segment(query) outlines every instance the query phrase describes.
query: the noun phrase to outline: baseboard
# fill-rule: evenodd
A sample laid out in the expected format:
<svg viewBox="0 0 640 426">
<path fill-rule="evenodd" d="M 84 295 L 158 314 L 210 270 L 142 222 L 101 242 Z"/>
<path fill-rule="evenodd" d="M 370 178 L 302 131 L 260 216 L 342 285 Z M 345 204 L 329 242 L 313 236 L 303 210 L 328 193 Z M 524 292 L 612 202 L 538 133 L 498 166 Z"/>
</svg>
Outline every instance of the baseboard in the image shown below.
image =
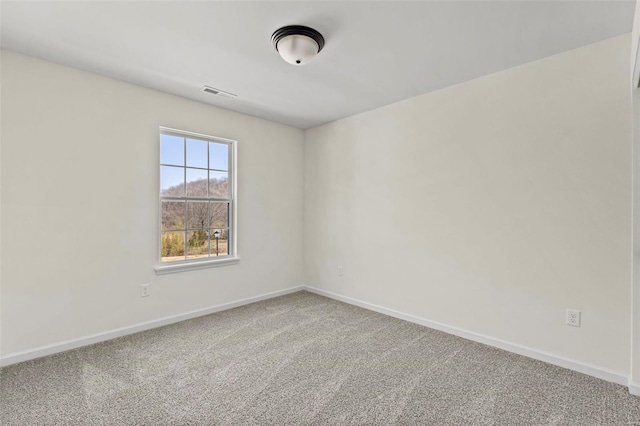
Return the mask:
<svg viewBox="0 0 640 426">
<path fill-rule="evenodd" d="M 634 388 L 638 393 L 633 392 L 627 376 L 624 374 L 583 363 L 546 352 L 537 350 L 484 335 L 433 321 L 380 306 L 310 286 L 304 286 L 305 290 L 310 292 L 386 315 L 424 326 L 501 349 L 585 374 L 604 380 L 629 387 L 631 394 L 640 395 L 640 384 Z"/>
<path fill-rule="evenodd" d="M 234 308 L 245 305 L 304 290 L 304 286 L 297 286 L 256 296 L 214 306 L 159 319 L 141 323 L 88 336 L 40 347 L 34 349 L 8 354 L 0 358 L 0 367 L 34 359 L 53 354 L 101 342 L 155 328 Z"/>
<path fill-rule="evenodd" d="M 640 396 L 640 383 L 635 383 L 630 381 L 628 385 L 629 391 L 632 395 L 639 396 Z"/>
<path fill-rule="evenodd" d="M 640 396 L 640 384 L 630 382 L 627 377 L 623 374 L 562 357 L 557 355 L 523 346 L 473 332 L 454 327 L 366 302 L 310 286 L 297 286 L 248 298 L 142 323 L 80 338 L 40 347 L 25 351 L 8 354 L 0 358 L 0 366 L 6 366 L 81 347 L 194 318 L 273 298 L 303 290 L 386 315 L 438 330 L 464 338 L 569 369 L 601 379 L 623 385 L 628 387 L 631 394 Z"/>
</svg>

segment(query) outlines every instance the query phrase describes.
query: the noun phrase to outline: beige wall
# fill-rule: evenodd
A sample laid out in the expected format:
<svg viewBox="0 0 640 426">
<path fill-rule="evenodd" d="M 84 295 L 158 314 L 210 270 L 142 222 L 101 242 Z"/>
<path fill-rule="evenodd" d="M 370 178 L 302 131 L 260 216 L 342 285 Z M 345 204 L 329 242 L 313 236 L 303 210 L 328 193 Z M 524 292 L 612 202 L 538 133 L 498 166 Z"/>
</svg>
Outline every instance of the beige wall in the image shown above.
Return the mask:
<svg viewBox="0 0 640 426">
<path fill-rule="evenodd" d="M 633 206 L 633 270 L 632 309 L 633 313 L 632 324 L 632 346 L 631 375 L 630 380 L 633 385 L 632 392 L 640 395 L 640 167 L 640 90 L 634 86 L 633 79 L 631 88 L 632 98 L 633 147 Z M 630 74 L 633 78 L 640 35 L 640 8 L 636 1 L 636 6 L 631 41 L 631 49 Z"/>
<path fill-rule="evenodd" d="M 626 376 L 629 372 L 630 348 L 631 195 L 629 62 L 630 36 L 625 35 L 308 130 L 305 145 L 305 255 L 306 283 L 335 293 L 538 350 Z M 565 326 L 565 308 L 582 310 L 582 328 Z M 345 266 L 344 277 L 337 276 L 337 265 Z"/>
<path fill-rule="evenodd" d="M 302 264 L 303 174 L 303 131 L 13 53 L 3 51 L 1 74 L 2 129 L 2 257 L 1 326 L 3 355 L 47 345 L 303 284 Z M 158 129 L 159 125 L 238 140 L 238 215 L 240 264 L 157 277 L 153 269 L 157 262 L 158 196 Z M 151 297 L 140 299 L 139 285 L 151 282 Z"/>
</svg>

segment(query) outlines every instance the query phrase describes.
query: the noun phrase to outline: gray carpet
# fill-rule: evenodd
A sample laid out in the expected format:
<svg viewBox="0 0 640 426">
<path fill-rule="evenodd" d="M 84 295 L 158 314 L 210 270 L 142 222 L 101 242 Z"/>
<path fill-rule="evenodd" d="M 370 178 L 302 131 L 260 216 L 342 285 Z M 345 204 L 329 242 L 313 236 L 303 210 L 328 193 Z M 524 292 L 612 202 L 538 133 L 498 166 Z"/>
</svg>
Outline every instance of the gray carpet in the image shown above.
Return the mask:
<svg viewBox="0 0 640 426">
<path fill-rule="evenodd" d="M 617 425 L 640 424 L 640 398 L 631 396 L 624 387 L 305 292 L 301 292 L 0 369 L 0 417 L 2 425 L 437 425 Z"/>
</svg>

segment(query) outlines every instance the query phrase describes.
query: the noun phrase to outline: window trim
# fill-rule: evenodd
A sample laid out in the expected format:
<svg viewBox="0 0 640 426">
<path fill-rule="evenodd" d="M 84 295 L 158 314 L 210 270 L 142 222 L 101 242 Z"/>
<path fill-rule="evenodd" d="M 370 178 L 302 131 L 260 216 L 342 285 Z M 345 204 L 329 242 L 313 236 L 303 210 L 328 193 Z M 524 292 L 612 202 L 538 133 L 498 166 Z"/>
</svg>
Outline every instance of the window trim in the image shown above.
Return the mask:
<svg viewBox="0 0 640 426">
<path fill-rule="evenodd" d="M 157 248 L 157 264 L 154 269 L 157 274 L 163 274 L 214 267 L 223 266 L 238 263 L 239 259 L 237 248 L 238 235 L 237 228 L 237 141 L 235 140 L 160 126 L 158 133 L 158 154 L 156 163 L 158 168 L 158 193 L 157 236 L 156 240 Z M 229 160 L 227 172 L 230 180 L 229 219 L 228 228 L 230 232 L 228 244 L 229 255 L 222 256 L 188 259 L 170 262 L 162 262 L 162 247 L 161 243 L 162 233 L 162 202 L 163 198 L 160 194 L 161 182 L 161 172 L 160 146 L 163 134 L 168 134 L 180 137 L 191 137 L 212 142 L 224 143 L 229 146 Z M 205 198 L 206 201 L 216 201 L 216 198 Z M 185 162 L 184 168 L 188 167 Z M 217 201 L 228 201 L 226 199 Z"/>
</svg>

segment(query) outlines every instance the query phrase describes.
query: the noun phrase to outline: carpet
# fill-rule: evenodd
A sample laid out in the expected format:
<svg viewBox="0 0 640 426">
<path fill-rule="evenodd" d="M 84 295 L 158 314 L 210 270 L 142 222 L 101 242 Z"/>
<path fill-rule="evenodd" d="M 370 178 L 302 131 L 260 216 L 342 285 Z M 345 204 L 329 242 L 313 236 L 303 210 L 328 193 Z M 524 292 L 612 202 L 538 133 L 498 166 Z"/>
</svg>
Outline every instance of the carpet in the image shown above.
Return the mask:
<svg viewBox="0 0 640 426">
<path fill-rule="evenodd" d="M 640 399 L 629 394 L 625 387 L 313 294 L 299 292 L 0 369 L 0 420 L 2 425 L 438 425 L 640 425 Z"/>
</svg>

